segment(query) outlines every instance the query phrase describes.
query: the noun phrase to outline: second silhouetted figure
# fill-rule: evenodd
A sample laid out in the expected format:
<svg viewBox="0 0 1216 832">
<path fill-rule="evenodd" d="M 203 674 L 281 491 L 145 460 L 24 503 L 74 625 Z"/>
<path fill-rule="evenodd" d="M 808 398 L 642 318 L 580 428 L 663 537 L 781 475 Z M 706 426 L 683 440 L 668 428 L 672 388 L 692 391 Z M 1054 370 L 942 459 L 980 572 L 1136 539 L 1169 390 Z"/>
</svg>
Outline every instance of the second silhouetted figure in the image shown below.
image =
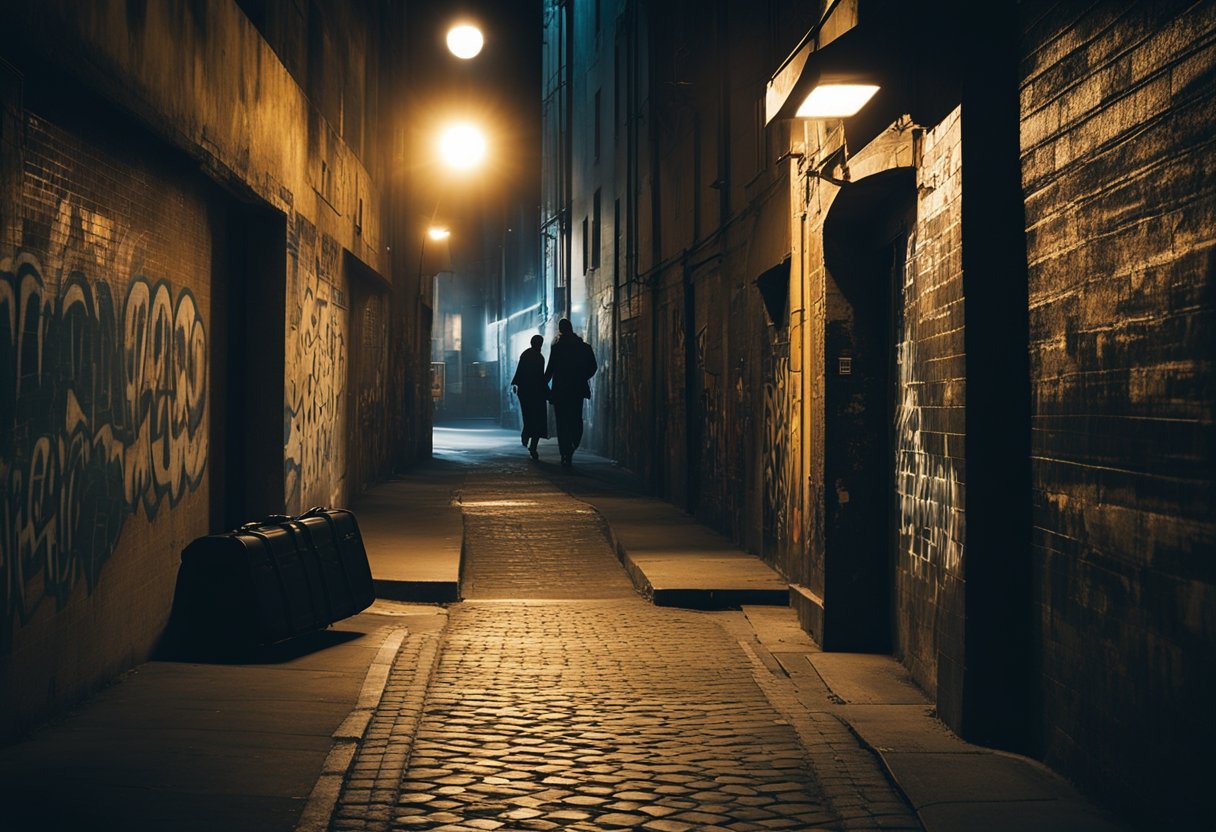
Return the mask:
<svg viewBox="0 0 1216 832">
<path fill-rule="evenodd" d="M 545 379 L 551 383 L 550 397 L 554 410 L 562 465 L 568 467 L 572 464 L 572 455 L 581 442 L 583 430 L 583 401 L 590 398 L 589 379 L 595 374 L 598 365 L 592 348 L 574 332 L 570 320 L 563 318 L 558 323 L 559 334 L 552 344 Z"/>
</svg>

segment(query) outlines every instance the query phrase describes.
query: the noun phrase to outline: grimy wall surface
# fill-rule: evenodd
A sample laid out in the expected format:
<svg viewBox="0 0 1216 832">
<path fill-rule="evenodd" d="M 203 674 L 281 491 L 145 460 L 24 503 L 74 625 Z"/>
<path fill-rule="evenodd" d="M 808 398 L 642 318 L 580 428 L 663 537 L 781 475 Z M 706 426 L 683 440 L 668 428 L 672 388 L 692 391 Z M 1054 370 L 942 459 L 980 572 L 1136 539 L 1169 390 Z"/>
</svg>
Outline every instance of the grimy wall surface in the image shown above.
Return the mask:
<svg viewBox="0 0 1216 832">
<path fill-rule="evenodd" d="M 588 332 L 612 371 L 592 414 L 596 442 L 666 495 L 764 557 L 793 583 L 802 622 L 827 649 L 892 651 L 935 699 L 941 718 L 965 737 L 1037 755 L 1131 818 L 1180 819 L 1194 811 L 1214 730 L 1209 702 L 1216 693 L 1213 468 L 1214 245 L 1213 112 L 1216 12 L 1211 3 L 1059 2 L 956 6 L 928 17 L 911 4 L 860 1 L 854 4 L 698 4 L 605 4 L 603 21 L 575 15 L 571 170 L 545 170 L 555 185 L 572 176 L 574 286 L 586 288 Z M 887 22 L 924 72 L 848 120 L 759 120 L 765 80 L 829 5 L 837 9 L 817 38 L 822 49 L 860 20 Z"/>
<path fill-rule="evenodd" d="M 382 30 L 378 4 L 311 3 L 302 19 L 295 4 L 253 3 L 253 20 L 234 2 L 6 3 L 0 13 L 0 28 L 10 34 L 0 48 L 0 599 L 0 735 L 8 735 L 68 705 L 151 652 L 168 618 L 180 550 L 193 538 L 271 512 L 342 503 L 412 449 L 400 448 L 402 394 L 390 382 L 411 359 L 401 352 L 422 339 L 403 331 L 387 259 L 378 79 Z"/>
<path fill-rule="evenodd" d="M 1039 644 L 1037 691 L 1042 755 L 1115 803 L 1134 806 L 1148 793 L 1159 796 L 1149 816 L 1162 825 L 1208 786 L 1202 762 L 1215 732 L 1211 703 L 1216 692 L 1216 589 L 1213 570 L 1216 516 L 1213 498 L 1213 361 L 1216 351 L 1216 187 L 1212 174 L 1216 87 L 1216 10 L 1211 3 L 1101 3 L 1093 5 L 1037 2 L 1022 9 L 1021 134 L 1030 288 L 1030 345 L 1033 393 L 1033 520 L 1034 616 Z"/>
</svg>

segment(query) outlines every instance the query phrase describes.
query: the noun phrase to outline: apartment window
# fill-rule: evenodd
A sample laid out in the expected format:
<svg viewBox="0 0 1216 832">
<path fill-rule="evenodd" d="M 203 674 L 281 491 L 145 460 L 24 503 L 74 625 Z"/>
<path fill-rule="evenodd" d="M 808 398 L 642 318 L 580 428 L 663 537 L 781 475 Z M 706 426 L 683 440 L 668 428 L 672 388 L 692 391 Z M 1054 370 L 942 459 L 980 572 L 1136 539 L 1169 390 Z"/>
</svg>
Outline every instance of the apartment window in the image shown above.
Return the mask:
<svg viewBox="0 0 1216 832">
<path fill-rule="evenodd" d="M 596 268 L 600 267 L 601 231 L 602 224 L 601 205 L 601 192 L 598 188 L 594 193 L 593 202 L 593 210 L 591 232 L 591 267 Z"/>
<path fill-rule="evenodd" d="M 584 275 L 590 267 L 589 258 L 589 222 L 586 216 L 582 219 L 582 257 L 583 269 Z"/>
</svg>

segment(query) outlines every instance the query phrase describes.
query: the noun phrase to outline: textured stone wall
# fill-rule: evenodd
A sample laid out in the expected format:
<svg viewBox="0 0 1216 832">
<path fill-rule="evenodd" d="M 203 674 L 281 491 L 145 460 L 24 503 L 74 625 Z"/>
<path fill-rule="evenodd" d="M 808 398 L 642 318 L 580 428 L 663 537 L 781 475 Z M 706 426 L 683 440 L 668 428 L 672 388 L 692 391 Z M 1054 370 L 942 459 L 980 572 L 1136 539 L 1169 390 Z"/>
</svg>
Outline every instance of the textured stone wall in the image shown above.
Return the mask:
<svg viewBox="0 0 1216 832">
<path fill-rule="evenodd" d="M 1216 590 L 1211 562 L 1214 549 L 1212 360 L 1216 352 L 1216 184 L 1212 174 L 1216 72 L 1216 8 L 1212 4 L 1100 2 L 1081 10 L 1077 4 L 1039 2 L 1022 8 L 1022 154 L 1029 274 L 1033 430 L 1034 614 L 1040 646 L 1037 691 L 1043 757 L 1093 790 L 1164 825 L 1206 787 L 1202 764 L 1214 735 L 1211 703 L 1216 692 Z"/>
</svg>

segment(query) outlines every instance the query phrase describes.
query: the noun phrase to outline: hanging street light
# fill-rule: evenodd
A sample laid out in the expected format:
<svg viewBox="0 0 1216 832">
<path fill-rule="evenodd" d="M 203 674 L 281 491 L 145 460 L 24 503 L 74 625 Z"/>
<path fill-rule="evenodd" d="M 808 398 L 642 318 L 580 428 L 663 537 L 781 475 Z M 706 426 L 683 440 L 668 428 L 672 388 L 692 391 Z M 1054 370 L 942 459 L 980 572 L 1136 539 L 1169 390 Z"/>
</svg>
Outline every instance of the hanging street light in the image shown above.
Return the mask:
<svg viewBox="0 0 1216 832">
<path fill-rule="evenodd" d="M 480 53 L 484 44 L 484 36 L 478 27 L 466 23 L 453 26 L 447 33 L 446 41 L 449 51 L 457 57 L 463 60 L 471 59 Z"/>
</svg>

